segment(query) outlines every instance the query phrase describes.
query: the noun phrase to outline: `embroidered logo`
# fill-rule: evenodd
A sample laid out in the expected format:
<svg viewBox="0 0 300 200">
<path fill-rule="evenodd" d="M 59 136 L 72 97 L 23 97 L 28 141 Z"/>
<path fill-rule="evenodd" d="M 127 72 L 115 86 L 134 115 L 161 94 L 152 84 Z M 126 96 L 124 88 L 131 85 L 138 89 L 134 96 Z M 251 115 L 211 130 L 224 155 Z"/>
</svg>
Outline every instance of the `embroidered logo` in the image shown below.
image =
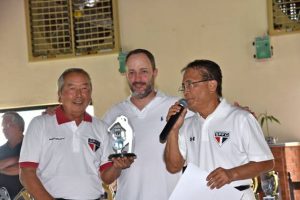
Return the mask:
<svg viewBox="0 0 300 200">
<path fill-rule="evenodd" d="M 88 141 L 89 146 L 95 153 L 99 148 L 100 146 L 100 142 L 94 139 L 89 138 Z"/>
<path fill-rule="evenodd" d="M 53 137 L 48 139 L 51 141 L 54 140 L 64 140 L 66 138 L 64 137 Z"/>
<path fill-rule="evenodd" d="M 195 137 L 193 136 L 191 137 L 190 138 L 190 142 L 195 141 Z"/>
<path fill-rule="evenodd" d="M 217 132 L 215 132 L 214 137 L 219 146 L 222 146 L 227 139 L 229 139 L 230 135 L 230 134 L 229 132 L 219 131 Z"/>
</svg>

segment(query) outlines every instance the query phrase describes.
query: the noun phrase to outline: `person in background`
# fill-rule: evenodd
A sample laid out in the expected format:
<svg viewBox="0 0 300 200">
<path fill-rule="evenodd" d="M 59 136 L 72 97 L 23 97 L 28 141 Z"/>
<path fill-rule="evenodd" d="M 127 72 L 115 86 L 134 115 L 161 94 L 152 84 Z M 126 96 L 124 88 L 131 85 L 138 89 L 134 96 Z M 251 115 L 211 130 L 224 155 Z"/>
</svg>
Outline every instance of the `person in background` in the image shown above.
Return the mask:
<svg viewBox="0 0 300 200">
<path fill-rule="evenodd" d="M 167 171 L 163 160 L 164 144 L 159 143 L 159 135 L 166 123 L 166 117 L 169 107 L 175 103 L 180 98 L 169 96 L 154 88 L 154 83 L 158 73 L 153 54 L 145 49 L 135 49 L 128 53 L 126 59 L 126 77 L 132 94 L 125 100 L 115 105 L 105 113 L 103 120 L 108 124 L 112 124 L 117 117 L 121 115 L 125 115 L 132 126 L 135 136 L 135 144 L 134 152 L 137 156 L 137 158 L 130 168 L 123 170 L 120 176 L 117 180 L 117 185 L 116 200 L 167 200 L 175 186 L 179 178 L 181 173 L 172 174 Z"/>
<path fill-rule="evenodd" d="M 237 189 L 243 191 L 243 195 L 242 199 L 255 199 L 252 189 L 250 187 L 251 179 L 263 172 L 271 170 L 274 165 L 274 158 L 265 140 L 261 129 L 255 117 L 250 113 L 236 106 L 230 105 L 222 96 L 222 74 L 219 65 L 212 61 L 208 60 L 195 60 L 182 69 L 183 75 L 182 85 L 180 89 L 183 93 L 188 105 L 188 109 L 196 113 L 190 118 L 184 119 L 186 112 L 186 108 L 181 114 L 168 135 L 165 151 L 166 168 L 172 173 L 178 173 L 186 163 L 193 163 L 203 170 L 209 172 L 206 180 L 208 185 L 211 189 L 220 188 L 226 184 L 230 184 Z M 179 111 L 179 104 L 175 104 L 169 108 L 168 119 Z"/>
<path fill-rule="evenodd" d="M 90 116 L 85 110 L 91 101 L 92 85 L 89 74 L 81 68 L 71 68 L 64 71 L 58 80 L 58 96 L 61 104 L 55 111 L 55 115 L 44 115 L 36 117 L 30 122 L 28 129 L 25 135 L 21 151 L 19 163 L 21 168 L 20 175 L 21 181 L 28 192 L 37 200 L 70 199 L 76 200 L 83 199 L 99 199 L 103 192 L 101 185 L 102 181 L 107 184 L 112 183 L 121 173 L 122 169 L 128 168 L 134 160 L 131 158 L 115 158 L 111 161 L 107 160 L 110 153 L 107 130 L 107 125 L 103 122 L 94 117 Z"/>
<path fill-rule="evenodd" d="M 2 122 L 3 132 L 7 141 L 4 145 L 0 146 L 0 188 L 5 187 L 9 194 L 11 199 L 12 199 L 20 192 L 23 187 L 19 180 L 19 166 L 18 162 L 22 143 L 23 137 L 24 126 L 25 124 L 23 118 L 19 114 L 15 112 L 10 111 L 5 113 L 2 117 Z"/>
</svg>

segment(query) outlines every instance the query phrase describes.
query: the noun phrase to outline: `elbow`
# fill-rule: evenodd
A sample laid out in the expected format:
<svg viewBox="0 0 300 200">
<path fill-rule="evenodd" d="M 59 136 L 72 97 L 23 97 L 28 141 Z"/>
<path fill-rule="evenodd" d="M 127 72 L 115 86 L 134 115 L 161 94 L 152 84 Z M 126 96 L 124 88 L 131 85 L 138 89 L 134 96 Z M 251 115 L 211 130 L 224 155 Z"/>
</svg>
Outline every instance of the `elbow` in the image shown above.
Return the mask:
<svg viewBox="0 0 300 200">
<path fill-rule="evenodd" d="M 275 166 L 275 162 L 272 158 L 272 160 L 263 161 L 262 163 L 263 165 L 261 167 L 260 173 L 263 173 L 268 172 L 273 170 Z"/>
<path fill-rule="evenodd" d="M 169 166 L 167 165 L 166 167 L 168 172 L 173 173 L 173 174 L 179 172 L 182 168 L 183 167 Z"/>
<path fill-rule="evenodd" d="M 185 162 L 166 162 L 166 168 L 168 172 L 172 173 L 176 173 L 182 170 L 184 163 Z"/>
</svg>

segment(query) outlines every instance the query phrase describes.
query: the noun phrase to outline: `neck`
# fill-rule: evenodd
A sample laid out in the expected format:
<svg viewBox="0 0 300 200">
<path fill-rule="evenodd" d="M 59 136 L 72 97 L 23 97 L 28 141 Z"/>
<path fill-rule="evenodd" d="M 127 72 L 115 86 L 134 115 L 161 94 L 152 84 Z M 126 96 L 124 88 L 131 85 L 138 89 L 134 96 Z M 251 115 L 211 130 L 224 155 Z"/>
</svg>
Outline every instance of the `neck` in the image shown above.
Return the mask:
<svg viewBox="0 0 300 200">
<path fill-rule="evenodd" d="M 84 115 L 82 114 L 80 115 L 75 115 L 74 117 L 74 114 L 71 118 L 70 116 L 70 119 L 75 121 L 76 125 L 79 126 L 79 124 L 83 121 Z"/>
<path fill-rule="evenodd" d="M 22 133 L 17 133 L 19 134 L 14 137 L 16 138 L 11 139 L 13 140 L 8 141 L 9 146 L 12 148 L 13 148 L 23 140 L 23 136 Z"/>
<path fill-rule="evenodd" d="M 143 98 L 139 98 L 135 97 L 132 96 L 130 99 L 133 104 L 140 110 L 141 110 L 150 102 L 155 98 L 157 92 L 153 90 L 149 95 Z"/>
<path fill-rule="evenodd" d="M 199 114 L 205 119 L 212 113 L 214 112 L 217 107 L 220 103 L 220 102 L 219 98 L 215 98 L 214 100 L 210 101 L 206 104 L 201 107 L 203 108 L 198 109 Z"/>
<path fill-rule="evenodd" d="M 83 121 L 84 117 L 84 113 L 67 113 L 65 112 L 66 117 L 70 120 L 75 121 L 77 126 Z"/>
</svg>

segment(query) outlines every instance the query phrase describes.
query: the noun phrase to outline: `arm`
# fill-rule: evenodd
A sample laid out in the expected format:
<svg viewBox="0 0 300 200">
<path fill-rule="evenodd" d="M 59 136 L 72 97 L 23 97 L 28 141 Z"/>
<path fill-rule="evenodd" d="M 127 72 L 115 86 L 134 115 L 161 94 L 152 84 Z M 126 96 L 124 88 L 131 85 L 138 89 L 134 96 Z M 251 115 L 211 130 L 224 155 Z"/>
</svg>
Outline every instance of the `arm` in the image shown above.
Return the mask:
<svg viewBox="0 0 300 200">
<path fill-rule="evenodd" d="M 230 183 L 234 181 L 252 178 L 262 173 L 273 169 L 274 165 L 274 159 L 271 151 L 264 138 L 263 133 L 260 126 L 254 116 L 248 113 L 244 117 L 236 118 L 237 122 L 241 125 L 237 131 L 244 137 L 240 137 L 240 143 L 242 144 L 246 151 L 249 162 L 239 166 L 234 167 L 230 169 L 218 168 L 213 171 L 208 175 L 207 179 L 208 183 L 206 184 L 212 188 L 219 188 L 226 184 Z"/>
<path fill-rule="evenodd" d="M 180 171 L 183 168 L 185 161 L 182 156 L 179 149 L 178 140 L 178 131 L 172 129 L 169 134 L 166 145 L 164 153 L 164 157 L 166 165 L 167 170 L 171 173 L 175 173 Z"/>
<path fill-rule="evenodd" d="M 108 168 L 103 170 L 100 175 L 102 180 L 105 184 L 110 184 L 114 181 L 120 176 L 122 169 L 125 169 L 130 167 L 130 166 L 134 161 L 134 157 L 123 157 L 121 158 L 113 158 L 112 161 L 113 162 L 112 166 Z"/>
<path fill-rule="evenodd" d="M 21 168 L 20 173 L 20 180 L 23 185 L 29 193 L 33 196 L 35 200 L 54 200 L 54 199 L 46 190 L 39 179 L 36 174 L 36 168 L 32 168 L 28 167 L 29 168 Z"/>
<path fill-rule="evenodd" d="M 0 173 L 11 176 L 15 176 L 19 174 L 19 166 L 17 163 L 15 164 L 0 170 Z"/>
<path fill-rule="evenodd" d="M 174 125 L 170 131 L 168 136 L 167 138 L 167 142 L 165 147 L 164 156 L 165 161 L 167 170 L 172 173 L 175 173 L 179 171 L 183 168 L 185 161 L 180 152 L 179 148 L 178 139 L 179 135 L 179 130 L 182 125 L 184 121 L 184 118 L 187 112 L 187 109 L 184 109 L 183 111 Z M 167 117 L 168 120 L 172 115 L 173 115 L 180 111 L 180 107 L 176 104 L 172 106 L 169 110 Z"/>
<path fill-rule="evenodd" d="M 13 157 L 12 157 L 4 159 L 0 161 L 0 173 L 7 175 L 17 175 L 19 174 L 19 170 L 18 161 L 19 157 L 17 156 Z"/>
<path fill-rule="evenodd" d="M 252 178 L 259 175 L 261 173 L 266 172 L 274 168 L 274 160 L 266 160 L 268 161 L 254 162 L 252 161 L 246 164 L 236 167 L 229 169 L 225 169 L 220 167 L 216 169 L 213 171 L 208 175 L 206 180 L 208 181 L 207 186 L 208 186 L 212 189 L 216 188 L 220 188 L 226 184 L 228 184 L 234 181 Z"/>
</svg>

